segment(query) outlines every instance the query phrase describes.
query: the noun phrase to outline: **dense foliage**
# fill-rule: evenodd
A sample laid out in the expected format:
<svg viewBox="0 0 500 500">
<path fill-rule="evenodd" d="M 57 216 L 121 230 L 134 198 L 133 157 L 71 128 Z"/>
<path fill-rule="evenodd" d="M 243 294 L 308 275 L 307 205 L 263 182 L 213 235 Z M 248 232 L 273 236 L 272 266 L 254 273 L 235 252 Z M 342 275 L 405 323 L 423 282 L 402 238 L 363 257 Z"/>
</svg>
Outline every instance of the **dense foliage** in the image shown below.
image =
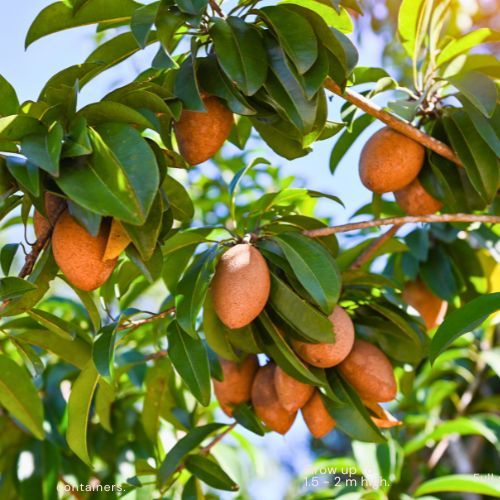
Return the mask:
<svg viewBox="0 0 500 500">
<path fill-rule="evenodd" d="M 50 224 L 40 231 L 21 271 L 23 243 L 9 242 L 1 248 L 0 403 L 0 498 L 57 498 L 57 483 L 119 485 L 121 492 L 100 494 L 143 498 L 204 498 L 219 490 L 246 492 L 249 479 L 241 449 L 252 459 L 252 444 L 235 430 L 237 445 L 217 443 L 230 430 L 212 397 L 212 379 L 222 380 L 220 358 L 236 361 L 256 352 L 298 380 L 321 389 L 324 405 L 347 440 L 353 456 L 330 458 L 339 451 L 327 438 L 314 443 L 322 458 L 289 488 L 292 498 L 321 498 L 352 493 L 357 498 L 405 498 L 455 490 L 500 497 L 500 485 L 483 474 L 498 471 L 498 338 L 494 313 L 500 309 L 498 247 L 499 226 L 464 222 L 420 225 L 373 248 L 373 230 L 363 229 L 340 247 L 335 233 L 313 238 L 305 232 L 328 227 L 329 221 L 314 216 L 318 199 L 343 204 L 336 196 L 293 185 L 268 158 L 252 157 L 249 145 L 260 139 L 284 161 L 307 155 L 316 141 L 331 140 L 331 174 L 357 138 L 376 118 L 346 99 L 337 122 L 328 118 L 328 82 L 343 92 L 354 88 L 368 100 L 389 91 L 387 111 L 449 146 L 457 156 L 456 163 L 428 149 L 417 180 L 438 203 L 442 214 L 498 215 L 499 156 L 497 90 L 499 65 L 488 44 L 499 40 L 488 26 L 460 34 L 452 22 L 459 3 L 451 0 L 402 0 L 396 23 L 374 28 L 398 30 L 398 39 L 386 54 L 400 66 L 398 76 L 383 68 L 359 66 L 355 44 L 348 36 L 363 8 L 356 0 L 288 0 L 275 4 L 244 0 L 221 5 L 207 0 L 163 0 L 145 5 L 131 0 L 65 0 L 50 5 L 39 14 L 28 31 L 26 45 L 61 30 L 95 23 L 102 41 L 83 63 L 63 70 L 49 79 L 37 100 L 19 103 L 14 88 L 0 76 L 0 211 L 4 228 L 19 224 L 31 228 L 33 208 L 50 220 L 45 194 L 55 195 L 90 236 L 102 237 L 116 262 L 97 291 L 82 291 L 52 249 Z M 304 362 L 291 346 L 291 339 L 311 343 L 329 342 L 333 334 L 329 316 L 339 303 L 354 322 L 357 337 L 377 345 L 389 358 L 397 374 L 398 396 L 387 408 L 364 401 L 337 368 L 318 368 Z M 249 324 L 237 330 L 224 325 L 215 311 L 209 287 L 221 255 L 236 243 L 251 243 L 265 258 L 271 273 L 271 290 L 265 309 Z M 208 95 L 217 97 L 235 116 L 229 140 L 235 148 L 216 153 L 206 172 L 190 165 L 180 152 L 175 127 L 186 111 L 205 113 Z M 99 75 L 152 43 L 159 47 L 150 68 L 122 87 L 112 89 L 101 101 L 79 108 L 77 93 Z M 403 293 L 408 283 L 420 283 L 441 303 L 447 302 L 447 316 L 440 326 L 427 324 Z M 373 194 L 373 201 L 355 214 L 370 219 L 405 215 L 389 195 Z M 262 437 L 267 431 L 248 401 L 231 409 L 235 422 Z M 31 452 L 35 464 L 29 475 L 20 474 L 22 452 Z M 342 479 L 342 486 L 320 481 L 329 467 Z M 150 298 L 155 298 L 157 310 L 150 312 Z M 80 265 L 70 254 L 69 267 Z"/>
</svg>

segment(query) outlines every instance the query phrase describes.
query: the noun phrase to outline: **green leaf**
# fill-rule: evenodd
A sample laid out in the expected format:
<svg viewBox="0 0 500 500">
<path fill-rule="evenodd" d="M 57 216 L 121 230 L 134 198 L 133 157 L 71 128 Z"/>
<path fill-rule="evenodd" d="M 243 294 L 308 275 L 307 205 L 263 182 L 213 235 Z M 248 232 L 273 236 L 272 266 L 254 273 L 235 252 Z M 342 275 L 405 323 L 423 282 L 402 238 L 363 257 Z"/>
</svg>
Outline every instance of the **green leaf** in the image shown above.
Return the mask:
<svg viewBox="0 0 500 500">
<path fill-rule="evenodd" d="M 308 21 L 295 12 L 282 5 L 265 7 L 257 11 L 257 12 L 276 34 L 283 49 L 294 63 L 301 75 L 310 69 L 316 60 L 318 55 L 318 43 L 316 37 L 312 28 Z"/>
<path fill-rule="evenodd" d="M 111 122 L 120 123 L 127 123 L 133 125 L 137 125 L 144 128 L 154 128 L 151 122 L 145 118 L 143 114 L 119 102 L 104 101 L 93 103 L 86 106 L 79 111 L 75 117 L 84 117 L 91 126 L 102 124 L 110 124 Z"/>
<path fill-rule="evenodd" d="M 11 84 L 0 74 L 0 94 L 2 97 L 0 104 L 0 116 L 4 116 L 13 115 L 17 112 L 19 106 L 19 102 L 15 90 Z"/>
<path fill-rule="evenodd" d="M 402 44 L 407 54 L 412 58 L 416 49 L 416 44 L 418 33 L 420 15 L 426 0 L 403 0 L 399 9 L 398 20 L 398 28 L 399 34 L 402 40 Z"/>
<path fill-rule="evenodd" d="M 470 72 L 461 76 L 449 77 L 448 81 L 454 85 L 481 113 L 487 117 L 492 116 L 497 104 L 497 90 L 495 82 L 488 77 L 478 72 Z"/>
<path fill-rule="evenodd" d="M 36 197 L 40 197 L 40 170 L 31 162 L 19 157 L 6 157 L 6 165 L 10 173 L 21 186 Z"/>
<path fill-rule="evenodd" d="M 206 112 L 206 109 L 201 98 L 200 93 L 197 76 L 197 65 L 195 57 L 196 47 L 191 55 L 184 61 L 176 75 L 174 87 L 174 95 L 183 102 L 185 108 L 192 111 L 202 112 Z"/>
<path fill-rule="evenodd" d="M 261 36 L 257 30 L 237 17 L 231 16 L 226 20 L 215 17 L 211 19 L 210 35 L 213 41 L 217 58 L 221 67 L 231 81 L 235 82 L 244 94 L 251 96 L 264 84 L 267 74 L 267 57 Z"/>
<path fill-rule="evenodd" d="M 488 316 L 500 310 L 500 292 L 481 296 L 469 302 L 447 316 L 436 332 L 431 342 L 429 357 L 432 363 L 456 339 L 481 325 Z"/>
<path fill-rule="evenodd" d="M 500 498 L 500 485 L 487 475 L 475 474 L 466 475 L 466 474 L 460 475 L 452 475 L 444 476 L 429 480 L 421 484 L 415 491 L 415 496 L 419 497 L 421 496 L 439 492 L 453 492 L 474 493 L 487 496 Z"/>
<path fill-rule="evenodd" d="M 86 0 L 82 6 L 75 11 L 72 7 L 63 2 L 56 2 L 48 6 L 40 12 L 31 25 L 26 36 L 25 46 L 27 47 L 35 41 L 47 35 L 70 28 L 97 23 L 106 24 L 128 21 L 138 5 L 132 0 Z"/>
<path fill-rule="evenodd" d="M 190 222 L 194 215 L 194 205 L 186 189 L 179 181 L 168 175 L 166 175 L 163 182 L 162 187 L 166 194 L 168 199 L 169 205 L 173 213 L 175 219 L 181 222 Z"/>
<path fill-rule="evenodd" d="M 181 11 L 185 13 L 193 16 L 197 16 L 203 13 L 207 9 L 208 0 L 176 0 L 176 3 Z"/>
<path fill-rule="evenodd" d="M 291 376 L 304 383 L 315 385 L 324 385 L 325 381 L 320 378 L 321 371 L 309 366 L 302 361 L 292 349 L 284 338 L 283 334 L 271 320 L 267 312 L 263 311 L 259 316 L 257 322 L 263 327 L 259 329 L 261 344 L 264 351 L 271 356 L 274 361 L 287 373 Z"/>
<path fill-rule="evenodd" d="M 208 485 L 219 490 L 232 491 L 238 491 L 239 487 L 225 472 L 215 460 L 215 459 L 200 455 L 189 455 L 185 462 L 186 468 L 193 474 Z"/>
<path fill-rule="evenodd" d="M 57 182 L 60 187 L 70 198 L 89 210 L 107 216 L 113 216 L 125 222 L 142 225 L 145 221 L 157 192 L 159 181 L 159 174 L 155 156 L 148 144 L 133 127 L 123 124 L 106 124 L 95 129 L 89 129 L 93 148 L 92 156 L 63 169 Z"/>
<path fill-rule="evenodd" d="M 372 421 L 368 412 L 357 394 L 341 376 L 337 372 L 335 369 L 329 369 L 327 375 L 332 393 L 334 393 L 335 399 L 323 398 L 326 407 L 331 416 L 335 419 L 339 429 L 352 438 L 361 441 L 379 443 L 386 441 L 384 437 L 376 426 Z"/>
<path fill-rule="evenodd" d="M 35 290 L 37 286 L 27 281 L 20 278 L 14 277 L 6 277 L 0 279 L 0 301 L 12 300 L 23 296 L 28 292 Z"/>
<path fill-rule="evenodd" d="M 0 118 L 0 140 L 13 141 L 19 141 L 24 137 L 31 134 L 42 133 L 46 130 L 40 121 L 32 117 L 24 115 L 11 115 Z"/>
<path fill-rule="evenodd" d="M 133 245 L 129 245 L 126 250 L 126 254 L 127 256 L 146 278 L 149 283 L 153 283 L 160 278 L 162 272 L 163 262 L 162 252 L 158 245 L 156 246 L 152 256 L 147 260 L 143 260 L 137 250 Z"/>
<path fill-rule="evenodd" d="M 311 296 L 322 311 L 327 315 L 331 314 L 340 294 L 341 279 L 337 265 L 331 254 L 320 244 L 307 237 L 296 232 L 282 233 L 272 239 L 279 245 L 290 264 L 297 278 Z"/>
<path fill-rule="evenodd" d="M 243 403 L 233 407 L 233 416 L 238 422 L 241 425 L 252 432 L 260 436 L 265 436 L 265 428 L 256 416 L 251 407 L 249 403 Z"/>
<path fill-rule="evenodd" d="M 88 450 L 87 435 L 90 416 L 91 403 L 99 380 L 99 374 L 91 361 L 81 372 L 73 384 L 68 403 L 68 421 L 66 435 L 66 439 L 71 450 L 84 462 L 91 467 L 91 461 Z"/>
<path fill-rule="evenodd" d="M 194 338 L 182 329 L 177 321 L 172 321 L 169 326 L 167 333 L 169 342 L 168 353 L 173 365 L 194 396 L 202 405 L 206 406 L 210 403 L 211 387 L 210 371 L 207 352 L 202 341 Z"/>
<path fill-rule="evenodd" d="M 200 445 L 207 437 L 226 426 L 223 424 L 215 423 L 211 423 L 203 426 L 194 428 L 177 442 L 167 453 L 165 458 L 161 464 L 158 474 L 158 478 L 160 485 L 164 485 L 177 468 L 182 462 L 185 456 Z"/>
<path fill-rule="evenodd" d="M 176 309 L 176 317 L 179 324 L 184 330 L 192 336 L 196 338 L 196 330 L 195 326 L 198 315 L 205 300 L 209 284 L 215 271 L 215 267 L 218 250 L 217 246 L 214 246 L 202 254 L 195 261 L 188 269 L 179 283 L 176 288 L 176 295 L 175 299 Z"/>
<path fill-rule="evenodd" d="M 94 340 L 92 351 L 92 358 L 95 366 L 99 374 L 104 377 L 108 377 L 112 374 L 115 346 L 116 334 L 118 325 L 116 323 L 112 323 L 105 326 L 99 331 Z"/>
<path fill-rule="evenodd" d="M 194 476 L 191 476 L 189 480 L 186 483 L 183 490 L 181 500 L 204 500 L 205 496 L 204 496 L 200 481 Z"/>
<path fill-rule="evenodd" d="M 157 14 L 161 2 L 158 1 L 151 4 L 145 5 L 136 9 L 132 16 L 130 26 L 131 26 L 131 30 L 140 48 L 143 49 L 146 47 L 148 38 Z"/>
<path fill-rule="evenodd" d="M 15 362 L 5 355 L 0 354 L 0 404 L 25 426 L 37 439 L 44 440 L 44 434 L 43 425 L 44 415 L 42 401 L 28 373 Z"/>
<path fill-rule="evenodd" d="M 290 0 L 283 0 L 279 3 L 287 6 L 285 7 L 292 7 L 296 5 L 302 8 L 305 8 L 319 16 L 328 26 L 336 29 L 344 33 L 351 33 L 353 30 L 353 23 L 351 18 L 347 11 L 342 8 L 337 11 L 330 5 L 328 1 Z"/>
<path fill-rule="evenodd" d="M 99 383 L 95 398 L 95 413 L 98 417 L 101 426 L 110 433 L 114 432 L 111 422 L 111 415 L 112 409 L 111 407 L 116 398 L 116 393 L 114 387 L 101 379 Z"/>
<path fill-rule="evenodd" d="M 60 123 L 56 122 L 46 133 L 29 135 L 24 137 L 21 142 L 21 149 L 23 154 L 33 163 L 55 177 L 59 176 L 59 163 L 62 147 L 62 141 L 64 133 L 63 127 Z"/>
<path fill-rule="evenodd" d="M 441 246 L 436 246 L 430 250 L 429 256 L 427 260 L 420 265 L 420 276 L 428 287 L 437 295 L 444 300 L 451 301 L 458 292 L 458 284 L 452 266 L 452 261 Z"/>
<path fill-rule="evenodd" d="M 70 340 L 74 339 L 76 335 L 76 328 L 70 323 L 44 310 L 33 308 L 27 314 L 38 323 L 49 330 L 65 339 Z"/>
<path fill-rule="evenodd" d="M 15 256 L 20 245 L 19 243 L 11 243 L 3 246 L 0 253 L 0 258 L 1 268 L 4 275 L 8 275 L 10 271 L 11 266 Z"/>
<path fill-rule="evenodd" d="M 453 39 L 446 44 L 441 51 L 436 59 L 436 65 L 439 66 L 453 59 L 458 56 L 467 52 L 482 43 L 488 40 L 492 34 L 492 30 L 488 28 L 480 28 L 464 35 L 457 39 Z"/>
<path fill-rule="evenodd" d="M 270 304 L 280 317 L 294 329 L 307 339 L 314 342 L 333 342 L 335 338 L 332 324 L 326 315 L 323 314 L 299 296 L 284 282 L 274 274 L 272 272 L 271 279 L 271 283 Z"/>
</svg>

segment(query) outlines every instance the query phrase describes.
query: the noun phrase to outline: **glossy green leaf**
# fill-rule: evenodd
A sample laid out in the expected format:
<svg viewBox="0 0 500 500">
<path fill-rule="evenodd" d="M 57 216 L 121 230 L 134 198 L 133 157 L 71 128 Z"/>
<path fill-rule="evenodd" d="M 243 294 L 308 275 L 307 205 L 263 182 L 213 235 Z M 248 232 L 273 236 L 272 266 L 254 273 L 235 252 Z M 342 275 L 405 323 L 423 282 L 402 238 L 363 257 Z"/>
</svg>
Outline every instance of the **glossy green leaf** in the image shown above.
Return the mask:
<svg viewBox="0 0 500 500">
<path fill-rule="evenodd" d="M 43 424 L 44 416 L 42 401 L 28 373 L 15 362 L 6 355 L 0 354 L 0 404 L 17 419 L 37 438 L 43 440 L 44 436 Z"/>
<path fill-rule="evenodd" d="M 435 361 L 438 356 L 455 340 L 466 333 L 471 331 L 483 323 L 488 316 L 500 310 L 500 292 L 481 296 L 469 302 L 447 316 L 436 332 L 431 342 L 429 356 L 431 361 Z"/>
<path fill-rule="evenodd" d="M 75 338 L 76 334 L 76 328 L 70 323 L 44 310 L 33 308 L 27 314 L 38 323 L 49 330 L 65 339 L 71 340 Z"/>
<path fill-rule="evenodd" d="M 411 57 L 413 57 L 418 36 L 419 20 L 425 0 L 403 0 L 400 7 L 398 16 L 398 30 L 404 47 L 407 54 Z"/>
<path fill-rule="evenodd" d="M 111 434 L 113 430 L 111 419 L 112 413 L 112 405 L 116 398 L 116 392 L 113 386 L 101 379 L 99 382 L 95 398 L 95 413 L 99 419 L 100 425 Z"/>
<path fill-rule="evenodd" d="M 279 3 L 284 4 L 288 7 L 296 5 L 311 11 L 323 19 L 327 26 L 334 28 L 344 33 L 351 33 L 353 30 L 353 23 L 351 18 L 347 11 L 343 8 L 336 10 L 331 4 L 334 2 L 322 1 L 294 0 L 283 0 Z"/>
<path fill-rule="evenodd" d="M 137 125 L 143 128 L 154 128 L 150 121 L 145 118 L 143 114 L 121 103 L 109 101 L 102 101 L 87 105 L 78 112 L 77 117 L 84 117 L 91 126 L 102 124 L 107 124 L 111 122 L 120 123 L 126 123 L 132 125 Z"/>
<path fill-rule="evenodd" d="M 187 14 L 194 16 L 198 16 L 204 12 L 208 4 L 208 0 L 176 0 L 176 3 L 181 11 Z"/>
<path fill-rule="evenodd" d="M 249 403 L 243 403 L 233 407 L 233 416 L 238 422 L 241 425 L 255 434 L 261 436 L 265 436 L 265 429 L 263 425 L 253 411 Z"/>
<path fill-rule="evenodd" d="M 273 238 L 283 251 L 297 278 L 315 301 L 324 314 L 330 315 L 339 298 L 341 282 L 340 274 L 335 261 L 331 255 L 322 245 L 297 232 L 281 233 Z"/>
<path fill-rule="evenodd" d="M 450 40 L 443 48 L 436 59 L 436 65 L 439 66 L 472 49 L 478 45 L 488 40 L 488 38 L 492 35 L 492 31 L 488 28 L 481 28 L 470 32 L 456 39 Z"/>
<path fill-rule="evenodd" d="M 174 88 L 174 95 L 181 100 L 185 108 L 192 111 L 205 112 L 206 109 L 201 98 L 200 93 L 197 75 L 197 65 L 194 51 L 182 64 L 176 76 Z"/>
<path fill-rule="evenodd" d="M 173 321 L 168 327 L 169 355 L 173 365 L 194 396 L 202 405 L 206 406 L 210 403 L 211 387 L 210 371 L 207 352 L 202 341 L 194 338 L 182 329 L 177 321 Z"/>
<path fill-rule="evenodd" d="M 204 496 L 200 481 L 194 476 L 191 476 L 184 486 L 182 494 L 181 500 L 204 500 Z"/>
<path fill-rule="evenodd" d="M 15 299 L 21 297 L 27 293 L 36 289 L 36 285 L 33 284 L 23 279 L 15 277 L 6 277 L 0 279 L 0 301 L 3 301 Z"/>
<path fill-rule="evenodd" d="M 186 468 L 193 474 L 208 485 L 219 490 L 232 491 L 236 491 L 239 489 L 238 485 L 234 482 L 213 458 L 200 455 L 189 455 L 185 462 Z"/>
<path fill-rule="evenodd" d="M 415 490 L 415 496 L 418 497 L 435 493 L 444 492 L 476 493 L 476 494 L 499 498 L 500 496 L 500 485 L 487 475 L 475 474 L 458 474 L 434 478 L 424 482 Z"/>
<path fill-rule="evenodd" d="M 448 79 L 477 109 L 487 117 L 491 117 L 497 104 L 497 89 L 494 81 L 488 77 L 478 72 L 471 72 L 459 77 L 452 77 Z"/>
<path fill-rule="evenodd" d="M 40 12 L 31 25 L 26 37 L 25 46 L 27 47 L 35 41 L 47 35 L 70 28 L 97 23 L 108 24 L 129 20 L 137 5 L 133 0 L 86 0 L 80 8 L 75 12 L 71 6 L 64 2 L 56 2 L 46 7 Z"/>
<path fill-rule="evenodd" d="M 21 149 L 24 155 L 33 163 L 57 178 L 59 174 L 59 163 L 62 147 L 62 141 L 64 133 L 63 128 L 60 123 L 56 122 L 47 133 L 30 135 L 24 137 L 21 143 Z"/>
<path fill-rule="evenodd" d="M 230 16 L 225 20 L 221 18 L 211 18 L 210 34 L 213 40 L 216 55 L 220 65 L 228 77 L 232 81 L 247 95 L 252 96 L 264 84 L 267 74 L 266 54 L 262 39 L 258 31 L 238 17 Z"/>
<path fill-rule="evenodd" d="M 11 266 L 15 256 L 20 245 L 17 243 L 11 243 L 3 246 L 0 252 L 0 262 L 2 271 L 4 275 L 8 275 L 10 271 Z"/>
<path fill-rule="evenodd" d="M 0 74 L 0 94 L 2 97 L 0 105 L 0 116 L 6 116 L 13 115 L 18 111 L 19 103 L 16 92 L 12 85 Z"/>
<path fill-rule="evenodd" d="M 99 380 L 99 375 L 93 363 L 88 363 L 79 375 L 73 384 L 68 403 L 68 422 L 66 434 L 66 439 L 70 448 L 82 461 L 91 467 L 91 460 L 89 455 L 87 439 L 88 427 L 90 416 L 91 403 Z"/>
<path fill-rule="evenodd" d="M 160 2 L 154 2 L 152 3 L 138 8 L 133 12 L 130 25 L 131 26 L 131 30 L 140 48 L 144 49 L 147 44 L 147 41 L 157 14 L 159 8 Z"/>
<path fill-rule="evenodd" d="M 117 326 L 116 322 L 105 326 L 101 330 L 95 337 L 92 349 L 92 358 L 95 366 L 99 374 L 104 377 L 109 377 L 113 371 L 113 367 L 115 346 Z"/>
<path fill-rule="evenodd" d="M 308 21 L 295 12 L 287 8 L 283 5 L 265 7 L 259 10 L 258 13 L 276 34 L 282 47 L 298 69 L 299 73 L 303 74 L 310 69 L 316 60 L 318 55 L 318 43 L 316 37 L 312 28 Z"/>
<path fill-rule="evenodd" d="M 173 213 L 175 219 L 181 222 L 188 222 L 194 217 L 194 205 L 186 189 L 179 181 L 168 175 L 166 175 L 163 182 L 162 187 L 166 194 L 168 199 L 169 205 Z"/>
<path fill-rule="evenodd" d="M 19 141 L 24 137 L 31 134 L 44 133 L 45 128 L 40 121 L 32 117 L 24 115 L 9 115 L 11 116 L 0 117 L 0 140 L 13 141 Z"/>
</svg>

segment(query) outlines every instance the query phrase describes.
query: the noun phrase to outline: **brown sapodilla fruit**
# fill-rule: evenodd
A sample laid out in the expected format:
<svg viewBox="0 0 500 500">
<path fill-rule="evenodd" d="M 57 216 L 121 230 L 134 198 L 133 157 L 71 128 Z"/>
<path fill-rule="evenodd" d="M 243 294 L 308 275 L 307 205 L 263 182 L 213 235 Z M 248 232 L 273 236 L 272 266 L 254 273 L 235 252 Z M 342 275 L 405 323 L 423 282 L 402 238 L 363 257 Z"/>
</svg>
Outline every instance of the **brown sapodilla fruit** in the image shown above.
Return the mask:
<svg viewBox="0 0 500 500">
<path fill-rule="evenodd" d="M 353 349 L 344 361 L 337 366 L 339 370 L 349 383 L 358 393 L 363 400 L 377 402 L 385 402 L 393 400 L 396 395 L 397 388 L 392 366 L 388 358 L 380 349 L 368 342 L 357 339 L 354 343 Z"/>
<path fill-rule="evenodd" d="M 34 229 L 36 237 L 38 238 L 48 230 L 56 221 L 61 206 L 66 203 L 64 199 L 50 192 L 45 192 L 44 199 L 45 210 L 47 217 L 43 216 L 39 211 L 35 209 L 33 219 Z"/>
<path fill-rule="evenodd" d="M 260 314 L 268 299 L 270 291 L 270 273 L 266 261 L 257 249 L 249 244 L 244 243 L 235 245 L 223 254 L 217 266 L 211 286 L 214 308 L 220 320 L 230 329 L 237 329 L 247 325 Z"/>
<path fill-rule="evenodd" d="M 314 437 L 318 439 L 323 437 L 333 430 L 335 428 L 336 424 L 335 420 L 329 414 L 325 406 L 319 391 L 316 389 L 313 395 L 301 410 L 305 422 L 309 430 Z"/>
<path fill-rule="evenodd" d="M 344 360 L 351 350 L 354 343 L 354 326 L 350 317 L 340 306 L 336 306 L 329 318 L 333 325 L 336 338 L 335 342 L 331 343 L 320 343 L 314 344 L 292 340 L 292 347 L 303 360 L 314 366 L 322 368 L 327 368 L 337 365 Z"/>
<path fill-rule="evenodd" d="M 361 153 L 359 168 L 361 181 L 371 192 L 382 193 L 399 190 L 411 183 L 417 176 L 423 166 L 425 150 L 420 144 L 386 126 L 374 134 L 366 143 Z"/>
<path fill-rule="evenodd" d="M 274 381 L 274 377 L 276 365 L 271 362 L 265 366 L 258 369 L 252 387 L 252 402 L 254 410 L 259 419 L 270 429 L 283 435 L 290 429 L 296 417 L 296 412 L 288 412 L 281 404 L 278 399 Z"/>
<path fill-rule="evenodd" d="M 289 375 L 278 366 L 275 371 L 274 381 L 279 402 L 288 412 L 295 412 L 302 408 L 311 397 L 314 391 L 314 387 L 299 381 Z"/>
<path fill-rule="evenodd" d="M 409 215 L 424 215 L 433 214 L 442 208 L 443 204 L 426 191 L 418 179 L 417 178 L 407 186 L 393 193 L 399 206 Z"/>
<path fill-rule="evenodd" d="M 203 102 L 207 112 L 199 112 L 187 110 L 183 110 L 179 121 L 174 124 L 174 128 L 179 148 L 181 154 L 188 163 L 192 165 L 197 165 L 211 158 L 222 146 L 229 136 L 233 125 L 233 116 L 231 112 L 222 102 L 219 98 L 212 96 L 203 96 Z"/>
<path fill-rule="evenodd" d="M 71 284 L 84 291 L 90 291 L 98 288 L 105 283 L 113 271 L 117 259 L 102 261 L 107 242 L 107 230 L 102 226 L 97 238 L 93 236 L 72 217 L 67 210 L 60 217 L 56 223 L 52 237 L 52 247 L 56 262 Z"/>
<path fill-rule="evenodd" d="M 232 405 L 237 405 L 251 400 L 251 390 L 255 374 L 259 366 L 257 356 L 252 354 L 247 356 L 240 363 L 219 358 L 224 377 L 222 381 L 214 380 L 214 392 L 224 412 L 232 417 Z"/>
<path fill-rule="evenodd" d="M 444 319 L 448 307 L 448 303 L 432 293 L 419 278 L 415 281 L 406 283 L 404 287 L 402 296 L 404 301 L 418 311 L 423 319 L 427 329 L 430 330 L 441 324 Z"/>
</svg>

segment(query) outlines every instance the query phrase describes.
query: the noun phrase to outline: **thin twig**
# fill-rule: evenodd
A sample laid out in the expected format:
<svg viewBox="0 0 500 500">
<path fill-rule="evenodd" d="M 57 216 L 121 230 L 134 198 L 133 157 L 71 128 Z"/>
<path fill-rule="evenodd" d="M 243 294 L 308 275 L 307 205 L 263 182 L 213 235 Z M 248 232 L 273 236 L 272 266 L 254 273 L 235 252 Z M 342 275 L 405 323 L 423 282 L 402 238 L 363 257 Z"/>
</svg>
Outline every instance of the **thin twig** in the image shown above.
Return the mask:
<svg viewBox="0 0 500 500">
<path fill-rule="evenodd" d="M 361 268 L 365 263 L 369 261 L 372 256 L 381 248 L 384 243 L 393 237 L 401 226 L 399 225 L 393 225 L 389 230 L 384 233 L 371 243 L 368 247 L 354 262 L 351 267 L 353 270 Z"/>
<path fill-rule="evenodd" d="M 355 230 L 390 225 L 396 225 L 401 226 L 410 223 L 431 223 L 454 222 L 470 222 L 489 223 L 496 224 L 500 223 L 500 216 L 467 214 L 459 213 L 453 214 L 414 216 L 393 217 L 345 224 L 337 226 L 316 229 L 303 231 L 303 234 L 310 237 L 321 237 L 343 232 L 347 232 Z"/>
<path fill-rule="evenodd" d="M 66 204 L 61 203 L 56 210 L 51 216 L 52 220 L 47 219 L 47 227 L 37 239 L 33 245 L 30 253 L 26 256 L 24 265 L 18 275 L 19 278 L 24 278 L 32 272 L 37 259 L 51 237 L 56 223 L 66 208 Z"/>
<path fill-rule="evenodd" d="M 463 166 L 463 164 L 451 148 L 444 143 L 432 137 L 398 117 L 386 111 L 382 108 L 360 94 L 350 89 L 343 91 L 332 79 L 327 79 L 324 85 L 325 88 L 345 99 L 364 111 L 378 119 L 393 129 L 414 140 L 429 149 L 449 160 L 459 166 Z"/>
<path fill-rule="evenodd" d="M 119 326 L 118 330 L 136 329 L 146 324 L 152 323 L 160 319 L 166 318 L 166 317 L 175 312 L 176 307 L 171 307 L 171 308 L 143 319 L 134 321 L 130 321 Z"/>
<path fill-rule="evenodd" d="M 216 0 L 209 0 L 209 3 L 211 7 L 220 17 L 225 18 L 225 14 L 217 3 Z"/>
<path fill-rule="evenodd" d="M 237 426 L 238 423 L 239 422 L 235 421 L 230 425 L 222 432 L 216 436 L 213 440 L 200 450 L 200 454 L 205 455 L 209 454 L 212 448 L 216 445 L 228 434 Z"/>
</svg>

